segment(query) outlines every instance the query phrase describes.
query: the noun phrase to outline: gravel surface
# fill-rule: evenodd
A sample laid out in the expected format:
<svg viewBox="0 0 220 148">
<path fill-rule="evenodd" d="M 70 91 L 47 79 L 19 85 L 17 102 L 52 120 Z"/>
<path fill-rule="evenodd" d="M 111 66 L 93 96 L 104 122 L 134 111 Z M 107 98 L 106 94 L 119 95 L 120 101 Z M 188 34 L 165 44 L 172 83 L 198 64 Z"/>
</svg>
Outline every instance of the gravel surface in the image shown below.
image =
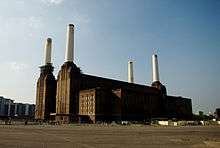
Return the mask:
<svg viewBox="0 0 220 148">
<path fill-rule="evenodd" d="M 43 125 L 0 125 L 0 148 L 54 148 L 58 147 L 65 148 L 121 148 L 142 148 L 151 147 L 156 148 L 160 147 L 173 148 L 187 148 L 191 147 L 208 148 L 220 148 L 220 126 L 206 126 L 170 127 L 157 126 L 157 127 L 152 126 L 134 125 L 127 126 L 95 125 L 63 125 L 59 126 Z"/>
</svg>

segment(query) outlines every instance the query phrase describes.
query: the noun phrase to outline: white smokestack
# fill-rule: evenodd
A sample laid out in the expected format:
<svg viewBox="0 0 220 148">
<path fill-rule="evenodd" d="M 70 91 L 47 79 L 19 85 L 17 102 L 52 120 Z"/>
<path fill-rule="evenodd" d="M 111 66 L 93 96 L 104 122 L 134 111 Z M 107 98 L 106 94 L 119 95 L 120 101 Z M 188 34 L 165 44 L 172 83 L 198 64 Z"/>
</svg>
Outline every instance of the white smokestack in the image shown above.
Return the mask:
<svg viewBox="0 0 220 148">
<path fill-rule="evenodd" d="M 133 63 L 134 62 L 130 61 L 128 63 L 128 82 L 130 83 L 134 83 L 134 79 L 133 70 Z"/>
<path fill-rule="evenodd" d="M 51 53 L 52 43 L 52 39 L 51 38 L 47 38 L 45 45 L 44 52 L 44 65 L 50 64 L 51 62 Z"/>
<path fill-rule="evenodd" d="M 74 26 L 73 24 L 69 24 L 67 27 L 67 32 L 66 39 L 67 37 L 66 42 L 66 49 L 65 58 L 65 62 L 71 62 L 73 61 L 73 57 L 74 43 Z"/>
<path fill-rule="evenodd" d="M 158 61 L 157 56 L 158 55 L 154 54 L 152 56 L 152 66 L 153 78 L 153 82 L 158 81 L 159 81 L 159 74 Z"/>
</svg>

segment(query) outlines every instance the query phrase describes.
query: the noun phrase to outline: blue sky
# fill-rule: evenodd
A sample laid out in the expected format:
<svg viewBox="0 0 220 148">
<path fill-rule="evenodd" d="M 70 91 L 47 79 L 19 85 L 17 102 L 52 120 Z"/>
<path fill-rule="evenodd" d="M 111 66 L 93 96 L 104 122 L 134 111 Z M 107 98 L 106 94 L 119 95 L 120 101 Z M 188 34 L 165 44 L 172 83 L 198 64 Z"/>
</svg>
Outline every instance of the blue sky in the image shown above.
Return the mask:
<svg viewBox="0 0 220 148">
<path fill-rule="evenodd" d="M 220 68 L 219 64 L 220 48 L 220 0 L 128 0 L 18 0 L 0 1 L 0 76 L 0 95 L 14 99 L 18 102 L 22 102 L 35 103 L 35 98 L 36 82 L 39 75 L 39 67 L 42 63 L 43 59 L 43 51 L 44 43 L 47 37 L 53 38 L 53 56 L 52 60 L 55 67 L 55 76 L 64 60 L 66 25 L 72 23 L 76 25 L 75 38 L 75 63 L 81 68 L 84 73 L 91 74 L 126 81 L 127 79 L 127 61 L 131 58 L 134 62 L 134 70 L 135 82 L 137 83 L 150 85 L 152 80 L 151 63 L 152 48 L 157 48 L 161 82 L 167 86 L 168 94 L 192 98 L 193 110 L 195 112 L 202 110 L 206 112 L 211 111 L 220 106 L 220 95 L 219 91 L 220 77 Z"/>
</svg>

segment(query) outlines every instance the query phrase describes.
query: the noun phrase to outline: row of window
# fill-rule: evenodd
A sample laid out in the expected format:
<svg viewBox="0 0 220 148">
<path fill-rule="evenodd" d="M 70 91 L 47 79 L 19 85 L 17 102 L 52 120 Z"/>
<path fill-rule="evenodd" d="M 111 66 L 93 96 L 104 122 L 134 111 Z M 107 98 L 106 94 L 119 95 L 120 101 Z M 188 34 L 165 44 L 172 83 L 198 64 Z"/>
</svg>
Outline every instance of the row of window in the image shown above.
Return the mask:
<svg viewBox="0 0 220 148">
<path fill-rule="evenodd" d="M 86 105 L 92 106 L 96 103 L 94 102 L 90 102 L 92 101 L 86 102 L 82 101 L 80 102 L 81 106 L 88 106 Z"/>
<path fill-rule="evenodd" d="M 91 111 L 87 112 L 82 112 L 84 111 L 80 112 L 80 114 L 85 114 L 83 115 L 88 114 L 95 114 L 95 113 Z"/>
<path fill-rule="evenodd" d="M 83 114 L 93 114 L 95 110 L 94 109 L 93 107 L 82 107 L 80 108 L 81 110 L 79 111 Z M 87 111 L 87 109 L 88 109 L 88 110 Z"/>
<path fill-rule="evenodd" d="M 86 98 L 84 99 L 89 100 L 96 98 L 95 97 L 94 95 L 90 95 L 89 97 L 88 93 L 86 96 L 83 95 L 79 97 L 82 99 Z"/>
<path fill-rule="evenodd" d="M 79 108 L 82 110 L 88 110 L 86 109 L 90 110 L 94 110 L 94 107 L 83 107 L 83 106 Z"/>
</svg>

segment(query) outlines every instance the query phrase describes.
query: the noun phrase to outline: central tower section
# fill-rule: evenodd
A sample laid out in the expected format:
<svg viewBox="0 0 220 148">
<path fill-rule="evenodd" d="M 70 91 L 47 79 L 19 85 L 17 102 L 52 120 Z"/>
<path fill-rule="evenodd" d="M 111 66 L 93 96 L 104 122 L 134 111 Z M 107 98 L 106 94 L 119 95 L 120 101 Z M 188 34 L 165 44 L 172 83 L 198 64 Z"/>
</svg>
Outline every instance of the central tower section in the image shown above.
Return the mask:
<svg viewBox="0 0 220 148">
<path fill-rule="evenodd" d="M 57 79 L 57 83 L 56 108 L 56 120 L 65 123 L 67 123 L 71 121 L 77 121 L 78 110 L 79 97 L 80 77 L 80 69 L 75 65 L 73 61 L 74 45 L 74 25 L 70 23 L 67 27 L 67 37 L 66 46 L 65 61 L 63 65 L 61 66 L 61 70 L 59 71 Z"/>
</svg>

